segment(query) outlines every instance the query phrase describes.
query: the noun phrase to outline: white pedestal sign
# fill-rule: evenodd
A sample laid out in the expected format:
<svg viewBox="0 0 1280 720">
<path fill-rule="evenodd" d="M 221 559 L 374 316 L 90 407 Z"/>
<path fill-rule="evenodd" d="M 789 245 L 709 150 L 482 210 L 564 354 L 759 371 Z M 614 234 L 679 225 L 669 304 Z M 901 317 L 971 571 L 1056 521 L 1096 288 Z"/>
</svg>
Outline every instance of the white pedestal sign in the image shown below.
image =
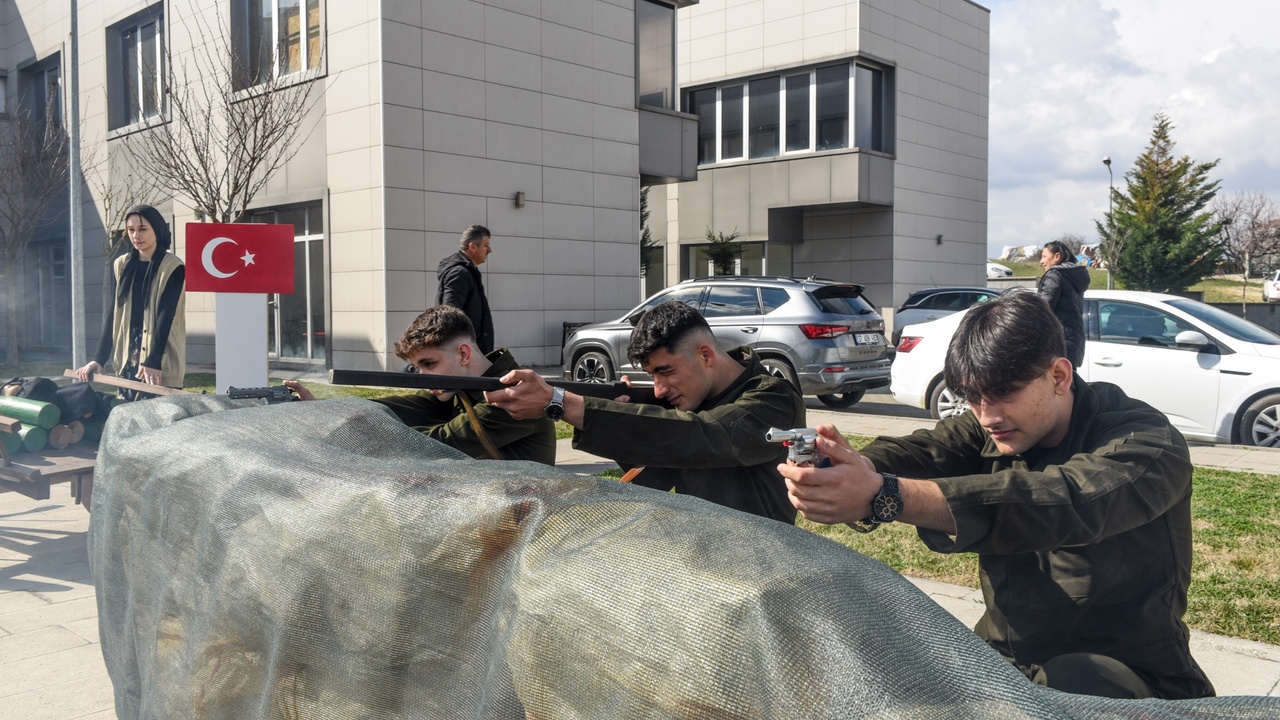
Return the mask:
<svg viewBox="0 0 1280 720">
<path fill-rule="evenodd" d="M 268 339 L 266 293 L 215 293 L 215 336 L 216 392 L 224 395 L 229 387 L 248 388 L 263 387 L 268 384 Z"/>
</svg>

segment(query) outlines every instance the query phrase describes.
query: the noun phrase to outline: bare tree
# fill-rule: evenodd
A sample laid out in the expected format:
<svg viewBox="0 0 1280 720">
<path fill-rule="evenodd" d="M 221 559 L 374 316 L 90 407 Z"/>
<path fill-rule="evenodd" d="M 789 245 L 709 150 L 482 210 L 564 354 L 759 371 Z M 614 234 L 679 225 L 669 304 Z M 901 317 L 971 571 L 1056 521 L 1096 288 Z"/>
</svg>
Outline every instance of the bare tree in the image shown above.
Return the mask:
<svg viewBox="0 0 1280 720">
<path fill-rule="evenodd" d="M 316 124 L 305 122 L 317 100 L 313 81 L 300 80 L 300 75 L 279 75 L 269 72 L 260 81 L 251 72 L 249 53 L 231 47 L 225 13 L 219 2 L 215 8 L 194 8 L 196 14 L 179 20 L 198 44 L 191 52 L 175 57 L 173 70 L 163 96 L 169 122 L 158 123 L 126 140 L 126 147 L 138 171 L 154 178 L 176 195 L 189 201 L 193 210 L 212 221 L 233 222 L 241 216 L 270 179 L 296 155 Z"/>
<path fill-rule="evenodd" d="M 107 146 L 97 143 L 88 143 L 84 151 L 85 178 L 100 209 L 103 226 L 102 250 L 105 264 L 109 267 L 126 242 L 124 227 L 127 211 L 136 205 L 153 203 L 156 195 L 160 190 L 154 178 L 145 173 L 138 172 L 127 162 L 112 162 L 110 157 L 99 155 L 99 148 Z"/>
<path fill-rule="evenodd" d="M 1053 240 L 1063 243 L 1074 255 L 1078 255 L 1085 242 L 1083 237 L 1074 233 L 1065 233 Z"/>
<path fill-rule="evenodd" d="M 1260 257 L 1280 252 L 1280 213 L 1275 202 L 1264 193 L 1239 191 L 1228 195 L 1218 195 L 1210 206 L 1215 221 L 1221 225 L 1219 236 L 1224 257 L 1242 272 L 1242 304 L 1245 299 L 1253 261 Z"/>
<path fill-rule="evenodd" d="M 0 254 L 4 275 L 7 343 L 6 364 L 12 365 L 19 362 L 18 346 L 20 313 L 18 274 L 25 254 L 36 232 L 43 223 L 47 212 L 63 197 L 68 185 L 68 141 L 65 133 L 55 119 L 36 117 L 18 101 L 18 109 L 11 112 L 6 120 L 0 121 L 0 245 Z"/>
</svg>

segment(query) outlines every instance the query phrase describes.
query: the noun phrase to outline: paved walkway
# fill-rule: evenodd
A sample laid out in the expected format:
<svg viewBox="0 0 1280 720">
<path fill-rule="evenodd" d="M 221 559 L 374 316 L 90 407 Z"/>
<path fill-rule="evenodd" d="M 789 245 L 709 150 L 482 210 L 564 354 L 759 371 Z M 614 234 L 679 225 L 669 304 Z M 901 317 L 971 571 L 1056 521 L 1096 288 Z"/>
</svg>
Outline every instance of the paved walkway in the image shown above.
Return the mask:
<svg viewBox="0 0 1280 720">
<path fill-rule="evenodd" d="M 65 720 L 114 717 L 112 689 L 105 671 L 98 641 L 96 601 L 87 563 L 86 543 L 89 515 L 72 501 L 66 485 L 55 485 L 51 501 L 34 501 L 14 493 L 0 493 L 0 679 L 0 717 L 28 720 Z M 1194 632 L 1191 649 L 1222 695 L 1280 695 L 1280 647 Z M 843 431 L 865 435 L 904 434 L 930 423 L 927 419 L 869 415 L 810 408 L 809 424 L 835 423 Z M 1280 451 L 1205 445 L 1192 449 L 1196 464 L 1267 473 L 1280 473 Z M 946 609 L 971 627 L 983 611 L 981 597 L 976 590 L 924 580 L 912 581 Z M 572 449 L 569 440 L 559 442 L 559 466 L 578 472 L 596 473 L 615 464 Z"/>
</svg>

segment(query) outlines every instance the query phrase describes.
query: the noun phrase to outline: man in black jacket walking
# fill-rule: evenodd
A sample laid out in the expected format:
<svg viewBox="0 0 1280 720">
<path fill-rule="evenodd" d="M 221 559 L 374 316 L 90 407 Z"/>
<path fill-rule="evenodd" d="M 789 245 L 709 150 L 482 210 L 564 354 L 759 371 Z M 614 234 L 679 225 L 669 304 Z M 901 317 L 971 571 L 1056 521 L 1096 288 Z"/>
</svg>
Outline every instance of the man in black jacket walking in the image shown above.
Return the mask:
<svg viewBox="0 0 1280 720">
<path fill-rule="evenodd" d="M 460 238 L 460 251 L 441 259 L 437 270 L 438 280 L 437 305 L 447 305 L 459 308 L 467 315 L 475 329 L 477 343 L 482 353 L 492 352 L 494 345 L 493 321 L 478 266 L 484 263 L 491 252 L 489 230 L 481 225 L 471 225 L 464 230 Z"/>
</svg>

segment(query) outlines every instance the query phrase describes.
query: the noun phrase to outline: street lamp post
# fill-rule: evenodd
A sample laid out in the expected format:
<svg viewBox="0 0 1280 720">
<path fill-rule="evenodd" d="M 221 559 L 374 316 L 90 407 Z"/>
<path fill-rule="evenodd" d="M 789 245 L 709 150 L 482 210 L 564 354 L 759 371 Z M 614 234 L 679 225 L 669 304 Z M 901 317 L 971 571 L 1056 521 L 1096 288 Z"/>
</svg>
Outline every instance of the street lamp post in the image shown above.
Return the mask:
<svg viewBox="0 0 1280 720">
<path fill-rule="evenodd" d="M 1107 168 L 1109 176 L 1109 190 L 1108 199 L 1109 203 L 1108 216 L 1108 240 L 1112 242 L 1114 247 L 1113 204 L 1113 173 L 1111 167 L 1111 160 L 1109 156 L 1104 156 L 1102 162 Z M 1107 263 L 1107 290 L 1112 289 L 1113 284 L 1111 270 L 1111 260 L 1109 259 Z"/>
</svg>

